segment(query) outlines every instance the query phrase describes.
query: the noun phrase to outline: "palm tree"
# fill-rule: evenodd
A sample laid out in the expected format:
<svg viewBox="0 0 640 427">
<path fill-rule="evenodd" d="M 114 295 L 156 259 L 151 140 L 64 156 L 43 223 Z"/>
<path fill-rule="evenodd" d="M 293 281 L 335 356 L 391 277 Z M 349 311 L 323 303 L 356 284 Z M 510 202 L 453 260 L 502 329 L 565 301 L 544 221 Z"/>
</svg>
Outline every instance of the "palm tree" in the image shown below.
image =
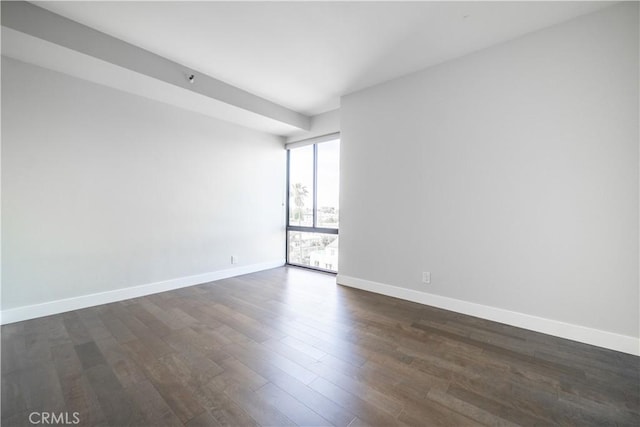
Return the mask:
<svg viewBox="0 0 640 427">
<path fill-rule="evenodd" d="M 300 183 L 295 183 L 292 187 L 292 194 L 294 199 L 294 203 L 297 208 L 297 215 L 299 224 L 301 226 L 304 215 L 304 202 L 309 193 L 307 187 Z"/>
</svg>

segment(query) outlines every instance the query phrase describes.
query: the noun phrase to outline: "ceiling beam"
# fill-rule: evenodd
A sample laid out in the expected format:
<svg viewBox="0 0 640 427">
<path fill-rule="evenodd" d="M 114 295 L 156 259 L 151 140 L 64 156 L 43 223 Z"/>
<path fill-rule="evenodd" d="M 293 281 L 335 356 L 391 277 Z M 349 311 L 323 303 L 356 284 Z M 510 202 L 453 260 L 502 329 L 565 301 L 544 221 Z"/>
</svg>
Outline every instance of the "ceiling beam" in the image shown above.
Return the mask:
<svg viewBox="0 0 640 427">
<path fill-rule="evenodd" d="M 121 69 L 125 69 L 172 86 L 173 92 L 192 92 L 188 96 L 196 95 L 229 105 L 237 117 L 238 109 L 246 111 L 251 116 L 258 115 L 284 125 L 281 133 L 298 130 L 310 130 L 310 118 L 302 114 L 255 95 L 158 55 L 29 3 L 21 1 L 2 1 L 2 26 L 34 38 L 40 39 L 45 41 L 96 59 Z M 25 53 L 13 48 L 19 60 L 25 60 Z M 6 49 L 3 39 L 3 54 L 10 54 L 11 48 Z M 188 81 L 190 75 L 194 75 L 193 82 Z M 86 76 L 86 80 L 92 80 L 90 76 Z"/>
</svg>

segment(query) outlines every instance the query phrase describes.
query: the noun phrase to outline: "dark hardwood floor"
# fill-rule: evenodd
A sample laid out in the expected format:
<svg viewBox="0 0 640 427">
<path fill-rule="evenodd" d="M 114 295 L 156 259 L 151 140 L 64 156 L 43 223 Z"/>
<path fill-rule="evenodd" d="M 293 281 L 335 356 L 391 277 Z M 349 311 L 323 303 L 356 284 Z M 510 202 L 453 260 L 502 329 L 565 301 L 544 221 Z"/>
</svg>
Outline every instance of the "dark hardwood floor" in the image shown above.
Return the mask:
<svg viewBox="0 0 640 427">
<path fill-rule="evenodd" d="M 67 413 L 79 412 L 80 425 L 126 426 L 264 426 L 465 425 L 640 425 L 639 358 L 475 318 L 335 285 L 334 276 L 293 268 L 277 269 L 131 300 L 3 326 L 2 331 L 2 426 L 28 425 L 31 412 Z"/>
</svg>

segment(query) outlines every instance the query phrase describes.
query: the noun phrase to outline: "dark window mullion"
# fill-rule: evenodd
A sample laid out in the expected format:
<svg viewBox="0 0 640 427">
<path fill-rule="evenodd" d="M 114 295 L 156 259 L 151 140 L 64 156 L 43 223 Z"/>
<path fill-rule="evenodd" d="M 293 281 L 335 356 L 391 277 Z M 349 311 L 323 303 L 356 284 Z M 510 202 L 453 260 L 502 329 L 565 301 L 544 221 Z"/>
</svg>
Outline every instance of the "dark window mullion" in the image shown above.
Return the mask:
<svg viewBox="0 0 640 427">
<path fill-rule="evenodd" d="M 286 206 L 286 227 L 290 226 L 290 188 L 291 184 L 290 179 L 290 157 L 291 151 L 287 149 L 286 168 Z"/>
<path fill-rule="evenodd" d="M 290 157 L 291 151 L 287 148 L 286 167 L 286 200 L 285 202 L 286 212 L 285 251 L 285 259 L 288 264 L 289 262 L 289 234 L 288 230 L 290 225 Z"/>
<path fill-rule="evenodd" d="M 317 155 L 318 153 L 317 144 L 314 144 L 313 147 L 313 228 L 317 228 L 317 178 L 318 174 L 317 165 L 318 167 Z"/>
<path fill-rule="evenodd" d="M 287 227 L 287 230 L 292 231 L 296 231 L 312 233 L 331 234 L 339 234 L 338 229 L 334 228 L 322 228 L 318 227 L 298 226 L 293 225 Z"/>
</svg>

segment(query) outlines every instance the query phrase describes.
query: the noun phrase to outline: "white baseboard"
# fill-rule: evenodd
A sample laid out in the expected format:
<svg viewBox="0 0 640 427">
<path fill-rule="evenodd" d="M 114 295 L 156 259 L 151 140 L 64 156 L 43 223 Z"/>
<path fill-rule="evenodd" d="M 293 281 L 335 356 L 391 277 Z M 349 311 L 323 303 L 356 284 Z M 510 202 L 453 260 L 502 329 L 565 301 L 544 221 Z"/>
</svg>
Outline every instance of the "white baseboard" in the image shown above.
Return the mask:
<svg viewBox="0 0 640 427">
<path fill-rule="evenodd" d="M 640 339 L 633 337 L 567 323 L 474 303 L 413 290 L 338 274 L 337 279 L 338 284 L 414 302 L 444 309 L 518 327 L 559 337 L 634 355 L 640 355 Z"/>
<path fill-rule="evenodd" d="M 284 259 L 268 262 L 255 264 L 190 276 L 183 277 L 147 284 L 80 296 L 43 303 L 7 309 L 0 312 L 0 324 L 7 324 L 70 311 L 124 300 L 195 285 L 279 267 L 285 264 Z"/>
</svg>

